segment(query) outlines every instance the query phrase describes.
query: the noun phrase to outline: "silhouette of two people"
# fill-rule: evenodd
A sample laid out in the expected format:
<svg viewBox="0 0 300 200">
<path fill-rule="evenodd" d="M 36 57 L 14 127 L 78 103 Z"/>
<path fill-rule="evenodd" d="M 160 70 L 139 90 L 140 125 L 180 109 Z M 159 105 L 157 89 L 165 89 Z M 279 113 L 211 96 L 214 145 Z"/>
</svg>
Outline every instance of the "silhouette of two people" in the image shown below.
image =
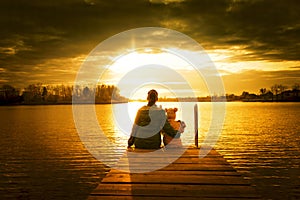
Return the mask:
<svg viewBox="0 0 300 200">
<path fill-rule="evenodd" d="M 172 138 L 177 138 L 183 131 L 184 127 L 181 127 L 177 130 L 172 127 L 167 118 L 165 110 L 155 104 L 158 99 L 158 95 L 157 91 L 152 89 L 148 92 L 147 101 L 148 99 L 148 104 L 140 108 L 137 113 L 132 129 L 130 138 L 128 140 L 128 147 L 135 146 L 135 148 L 148 149 L 159 149 L 161 146 L 161 132 L 162 132 Z"/>
</svg>

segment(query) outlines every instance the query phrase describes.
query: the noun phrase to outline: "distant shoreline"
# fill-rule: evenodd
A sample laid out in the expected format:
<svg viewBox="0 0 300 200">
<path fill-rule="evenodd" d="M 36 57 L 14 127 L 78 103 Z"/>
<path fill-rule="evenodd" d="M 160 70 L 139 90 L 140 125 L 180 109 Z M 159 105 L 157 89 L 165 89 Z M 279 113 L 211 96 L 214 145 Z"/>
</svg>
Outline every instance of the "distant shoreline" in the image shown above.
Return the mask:
<svg viewBox="0 0 300 200">
<path fill-rule="evenodd" d="M 121 95 L 119 90 L 116 86 L 103 84 L 92 87 L 82 85 L 70 86 L 59 85 L 53 86 L 54 85 L 32 84 L 23 90 L 17 89 L 9 85 L 3 85 L 0 89 L 0 106 L 3 105 L 68 105 L 75 104 L 72 102 L 76 102 L 79 104 L 110 104 L 123 103 L 135 101 L 140 101 L 144 103 L 145 99 L 129 99 Z M 210 96 L 194 97 L 189 96 L 183 97 L 160 97 L 157 102 L 300 102 L 300 85 L 296 84 L 289 90 L 287 90 L 288 87 L 276 84 L 269 90 L 262 88 L 259 90 L 260 94 L 251 93 L 244 91 L 241 95 L 229 94 L 215 94 Z"/>
<path fill-rule="evenodd" d="M 91 102 L 83 103 L 85 102 L 74 103 L 70 102 L 48 103 L 26 103 L 4 104 L 0 104 L 0 106 L 34 106 L 61 105 L 104 105 L 121 104 L 133 102 L 145 102 L 143 101 L 121 101 L 119 102 L 100 102 L 94 103 L 96 102 Z M 227 103 L 236 102 L 249 103 L 253 102 L 264 103 L 300 103 L 299 101 L 268 101 L 254 100 L 250 100 L 244 101 L 246 100 L 242 100 L 238 101 L 158 101 L 158 103 L 161 102 L 188 102 L 192 103 L 203 102 L 223 102 Z"/>
<path fill-rule="evenodd" d="M 72 104 L 77 105 L 88 105 L 92 104 L 99 105 L 116 104 L 120 104 L 127 103 L 129 102 L 125 102 L 121 101 L 122 102 L 96 102 L 98 103 L 88 102 L 86 103 L 82 102 L 74 103 L 70 102 L 66 102 L 52 103 L 54 102 L 46 103 L 17 103 L 13 104 L 15 103 L 9 104 L 0 104 L 0 106 L 31 106 L 48 105 L 74 105 Z"/>
</svg>

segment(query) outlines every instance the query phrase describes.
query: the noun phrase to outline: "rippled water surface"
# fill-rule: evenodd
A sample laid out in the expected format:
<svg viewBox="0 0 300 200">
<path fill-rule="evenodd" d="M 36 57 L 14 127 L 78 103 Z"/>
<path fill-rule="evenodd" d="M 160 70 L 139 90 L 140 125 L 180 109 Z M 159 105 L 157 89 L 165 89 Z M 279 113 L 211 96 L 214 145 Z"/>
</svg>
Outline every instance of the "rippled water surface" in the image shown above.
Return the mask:
<svg viewBox="0 0 300 200">
<path fill-rule="evenodd" d="M 300 110 L 300 103 L 227 103 L 227 112 L 222 134 L 217 144 L 217 148 L 234 167 L 251 179 L 252 183 L 256 185 L 257 189 L 265 198 L 276 199 L 300 199 L 300 120 L 299 116 Z"/>
<path fill-rule="evenodd" d="M 61 105 L 57 106 L 28 106 L 0 107 L 0 199 L 85 199 L 88 195 L 99 183 L 109 168 L 92 156 L 79 138 L 73 119 L 72 106 L 68 105 Z M 300 159 L 300 103 L 226 103 L 226 112 L 222 133 L 218 138 L 215 148 L 239 171 L 255 185 L 260 193 L 267 199 L 300 199 L 300 175 L 299 171 Z M 104 138 L 100 141 L 94 141 L 96 149 L 102 154 L 106 164 L 114 164 L 122 154 L 126 146 L 128 136 L 124 132 L 122 125 L 115 123 L 120 108 L 127 106 L 130 119 L 134 119 L 136 111 L 143 103 L 129 103 L 131 104 L 107 105 L 95 105 L 96 119 L 108 139 Z M 187 125 L 186 130 L 182 137 L 183 143 L 187 145 L 193 144 L 193 109 L 194 103 L 161 103 L 163 107 L 179 107 L 177 118 L 185 121 Z M 217 107 L 212 107 L 210 103 L 198 103 L 199 109 L 199 143 L 215 128 L 211 123 L 212 117 L 212 109 L 221 109 Z M 106 144 L 114 144 L 110 150 L 106 150 Z M 80 119 L 89 119 L 83 112 Z M 82 110 L 86 109 L 92 105 L 82 105 Z M 87 127 L 90 132 L 100 131 L 95 128 L 91 130 Z"/>
</svg>

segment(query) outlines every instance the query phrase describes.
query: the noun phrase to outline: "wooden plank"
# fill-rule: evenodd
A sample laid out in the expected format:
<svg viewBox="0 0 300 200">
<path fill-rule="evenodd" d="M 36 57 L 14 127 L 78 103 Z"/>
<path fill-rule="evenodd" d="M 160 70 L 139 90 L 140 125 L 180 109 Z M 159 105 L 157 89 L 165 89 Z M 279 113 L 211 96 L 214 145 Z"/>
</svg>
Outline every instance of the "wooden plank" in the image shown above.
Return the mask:
<svg viewBox="0 0 300 200">
<path fill-rule="evenodd" d="M 161 159 L 155 160 L 149 159 L 145 160 L 141 159 L 128 159 L 130 160 L 123 159 L 125 160 L 121 159 L 123 160 L 119 160 L 118 165 L 139 165 L 143 164 L 144 165 L 148 165 L 153 164 L 160 165 L 163 163 L 168 165 L 172 164 L 173 165 L 179 166 L 184 164 L 185 165 L 201 165 L 205 166 L 212 165 L 218 165 L 231 166 L 229 163 L 221 161 L 209 161 L 202 160 L 194 161 L 182 160 L 176 161 L 176 160 L 172 162 L 170 160 L 166 159 Z"/>
<path fill-rule="evenodd" d="M 218 176 L 218 175 L 225 176 L 241 176 L 241 174 L 235 171 L 197 171 L 191 171 L 193 170 L 188 171 L 176 170 L 170 171 L 156 170 L 158 171 L 147 172 L 147 174 L 153 174 L 164 175 L 168 175 L 170 176 L 179 174 L 186 175 L 204 175 L 209 176 L 213 175 Z M 111 174 L 122 174 L 125 172 L 123 171 L 118 170 L 114 169 L 110 169 L 112 170 L 108 173 Z"/>
<path fill-rule="evenodd" d="M 90 196 L 89 195 L 88 200 L 168 200 L 172 199 L 177 200 L 181 200 L 184 198 L 184 200 L 199 200 L 199 197 L 190 197 L 192 196 L 185 197 L 178 197 L 174 196 L 170 197 L 166 197 L 160 196 L 162 197 L 150 196 Z M 207 197 L 209 198 L 204 198 L 204 197 L 200 199 L 203 200 L 219 200 L 223 199 L 226 200 L 229 198 L 225 197 L 223 198 L 221 197 L 213 198 Z M 257 199 L 257 197 L 251 198 L 248 197 L 244 198 L 231 198 L 234 199 Z"/>
<path fill-rule="evenodd" d="M 184 171 L 198 171 L 196 170 L 203 171 L 237 171 L 230 166 L 214 165 L 207 165 L 187 164 L 173 164 L 168 166 L 167 166 L 160 169 L 158 170 L 177 171 L 179 170 Z M 134 171 L 139 170 L 144 171 L 146 170 L 153 171 L 153 169 L 158 169 L 155 167 L 159 167 L 161 165 L 154 165 L 154 164 L 147 166 L 140 164 L 133 164 L 129 166 L 128 164 L 123 164 L 125 165 L 118 165 L 117 168 L 119 170 L 129 171 L 127 170 L 130 169 L 130 171 Z"/>
<path fill-rule="evenodd" d="M 146 163 L 165 162 L 173 161 L 173 163 L 199 163 L 197 164 L 206 163 L 217 163 L 230 165 L 225 159 L 221 157 L 213 158 L 202 158 L 200 159 L 196 157 L 194 158 L 186 157 L 182 157 L 178 159 L 167 158 L 158 158 L 160 157 L 154 158 L 146 158 L 148 159 L 140 158 L 134 158 L 136 157 L 130 158 L 124 157 L 120 159 L 118 163 L 128 162 L 133 163 L 137 162 L 135 163 L 141 162 Z"/>
<path fill-rule="evenodd" d="M 168 165 L 172 163 L 173 162 L 169 162 L 169 160 L 147 160 L 143 161 L 143 160 L 138 159 L 136 160 L 120 160 L 118 163 L 118 165 L 126 165 L 130 166 L 141 165 L 159 165 L 163 164 Z M 232 166 L 228 163 L 226 163 L 222 161 L 210 161 L 210 162 L 202 160 L 195 161 L 181 160 L 179 161 L 174 161 L 173 164 L 177 166 L 188 165 L 193 165 L 198 164 L 204 166 L 217 166 L 215 165 L 224 166 Z"/>
<path fill-rule="evenodd" d="M 220 185 L 216 185 L 212 186 L 208 185 L 194 185 L 178 184 L 174 185 L 166 184 L 118 184 L 120 185 L 112 184 L 100 184 L 92 193 L 92 195 L 122 195 L 126 196 L 128 195 L 151 196 L 183 196 L 181 197 L 187 196 L 191 196 L 192 193 L 196 197 L 228 197 L 226 198 L 233 197 L 257 197 L 253 188 L 247 186 L 235 185 L 225 185 L 227 186 Z M 157 193 L 158 190 L 161 193 Z"/>
<path fill-rule="evenodd" d="M 133 156 L 129 156 L 125 155 L 124 158 L 154 158 L 152 159 L 157 158 L 164 158 L 177 159 L 178 157 L 185 158 L 199 158 L 199 155 L 197 154 L 192 155 L 188 155 L 184 154 L 180 155 L 169 154 L 165 153 L 163 156 L 158 154 L 156 155 L 151 155 L 151 157 L 147 156 L 149 155 L 144 154 L 138 155 L 140 154 L 136 154 Z M 207 155 L 203 158 L 223 158 L 223 156 L 219 155 Z"/>
<path fill-rule="evenodd" d="M 205 148 L 187 148 L 185 147 L 180 149 L 176 148 L 177 149 L 169 148 L 163 148 L 154 150 L 148 149 L 129 149 L 126 153 L 125 151 L 125 155 L 130 154 L 127 152 L 132 152 L 137 156 L 142 156 L 147 154 L 148 153 L 153 153 L 153 152 L 157 155 L 162 155 L 169 154 L 171 157 L 174 153 L 180 153 L 184 156 L 199 156 L 200 152 L 204 152 L 208 154 L 205 156 L 213 156 L 224 157 L 218 153 L 215 149 L 211 149 L 210 147 Z M 205 151 L 210 150 L 207 152 Z"/>
<path fill-rule="evenodd" d="M 203 158 L 199 158 L 199 149 L 192 148 L 188 148 L 179 158 L 175 157 L 171 150 L 161 149 L 151 155 L 152 157 L 145 153 L 153 152 L 153 150 L 135 150 L 134 154 L 126 152 L 116 165 L 116 169 L 112 169 L 102 180 L 101 184 L 93 191 L 89 197 L 90 200 L 97 199 L 153 199 L 157 200 L 162 199 L 227 199 L 235 198 L 236 199 L 256 199 L 260 198 L 253 187 L 251 187 L 249 180 L 245 180 L 217 151 L 213 150 L 209 152 L 207 156 Z M 164 165 L 166 167 L 153 171 L 151 170 Z M 121 170 L 129 171 L 133 171 L 136 173 L 128 173 Z"/>
<path fill-rule="evenodd" d="M 133 183 L 131 184 L 138 183 L 144 183 L 161 184 L 165 183 L 182 184 L 196 184 L 200 185 L 204 184 L 211 185 L 250 185 L 250 183 L 240 177 L 230 176 L 231 177 L 225 176 L 212 176 L 194 175 L 190 175 L 188 176 L 179 174 L 175 176 L 167 176 L 148 174 L 150 175 L 142 174 L 127 174 L 123 173 L 125 174 L 108 174 L 104 179 L 103 177 L 102 183 Z"/>
</svg>

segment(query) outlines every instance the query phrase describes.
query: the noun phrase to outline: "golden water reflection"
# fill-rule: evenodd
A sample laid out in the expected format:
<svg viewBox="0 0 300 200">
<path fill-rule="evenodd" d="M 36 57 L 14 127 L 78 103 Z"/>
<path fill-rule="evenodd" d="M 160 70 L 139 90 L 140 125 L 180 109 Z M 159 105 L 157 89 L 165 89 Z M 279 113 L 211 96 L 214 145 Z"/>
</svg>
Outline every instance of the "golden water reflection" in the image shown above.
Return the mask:
<svg viewBox="0 0 300 200">
<path fill-rule="evenodd" d="M 285 199 L 299 194 L 300 166 L 300 138 L 298 135 L 300 131 L 300 118 L 297 116 L 300 111 L 300 104 L 294 103 L 253 103 L 231 102 L 226 104 L 226 116 L 222 132 L 215 147 L 236 169 L 242 173 L 256 185 L 259 191 L 267 198 L 280 197 Z M 173 103 L 158 102 L 163 108 L 172 107 L 178 107 L 177 119 L 184 120 L 187 125 L 186 131 L 182 136 L 183 143 L 190 146 L 194 141 L 193 118 L 193 107 L 194 103 Z M 199 120 L 199 143 L 203 142 L 211 126 L 212 114 L 212 105 L 209 103 L 198 103 L 200 119 Z M 145 104 L 145 102 L 133 102 L 129 107 L 131 120 L 133 120 L 136 112 L 139 107 Z M 122 146 L 126 147 L 127 138 L 121 131 L 117 131 L 118 138 L 124 138 L 115 142 Z M 183 111 L 188 113 L 184 115 Z"/>
<path fill-rule="evenodd" d="M 74 124 L 71 105 L 60 105 L 58 106 L 22 106 L 0 107 L 0 188 L 0 199 L 39 199 L 43 197 L 49 199 L 66 198 L 64 199 L 86 198 L 93 189 L 98 185 L 108 168 L 102 163 L 91 156 L 80 139 Z M 300 108 L 300 103 L 247 103 L 231 102 L 226 104 L 226 117 L 222 132 L 215 147 L 231 164 L 254 184 L 265 198 L 272 199 L 290 199 L 299 197 L 300 163 L 300 120 L 299 116 Z M 128 136 L 118 129 L 114 124 L 112 108 L 119 105 L 95 105 L 97 119 L 107 137 L 116 147 L 111 153 L 107 153 L 102 141 L 93 141 L 110 162 L 116 162 L 126 148 Z M 178 107 L 177 119 L 185 120 L 187 127 L 182 139 L 184 144 L 193 144 L 193 109 L 194 103 L 159 103 L 164 107 Z M 211 103 L 198 103 L 200 119 L 199 132 L 200 144 L 211 126 Z M 130 104 L 131 121 L 135 116 L 136 110 L 146 102 Z"/>
</svg>

